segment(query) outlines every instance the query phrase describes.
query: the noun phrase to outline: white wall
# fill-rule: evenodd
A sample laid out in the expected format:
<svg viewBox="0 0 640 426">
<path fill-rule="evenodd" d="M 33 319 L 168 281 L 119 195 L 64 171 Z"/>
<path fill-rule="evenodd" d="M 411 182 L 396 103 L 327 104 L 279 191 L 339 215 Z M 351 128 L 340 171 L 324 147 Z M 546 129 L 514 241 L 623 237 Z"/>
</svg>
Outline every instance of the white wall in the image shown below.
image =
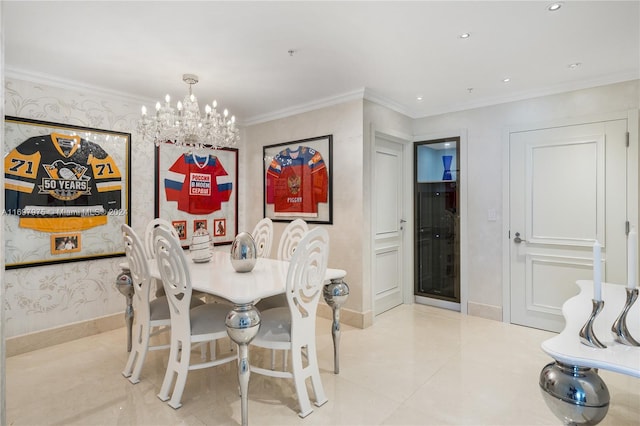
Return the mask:
<svg viewBox="0 0 640 426">
<path fill-rule="evenodd" d="M 640 80 L 628 82 L 497 105 L 414 120 L 413 125 L 413 135 L 453 132 L 466 128 L 468 141 L 468 158 L 467 169 L 461 172 L 467 174 L 468 190 L 468 297 L 469 303 L 476 303 L 501 309 L 503 293 L 502 270 L 503 231 L 502 202 L 503 179 L 509 178 L 502 169 L 503 133 L 507 128 L 531 124 L 554 122 L 567 119 L 592 116 L 597 114 L 619 112 L 640 108 Z M 489 208 L 498 211 L 498 220 L 494 222 L 488 221 L 487 215 Z"/>
<path fill-rule="evenodd" d="M 243 171 L 240 182 L 240 203 L 243 207 L 244 217 L 240 222 L 248 232 L 263 216 L 263 146 L 287 142 L 329 134 L 333 135 L 333 225 L 319 225 L 327 228 L 330 234 L 331 246 L 329 262 L 330 267 L 347 270 L 346 280 L 350 288 L 350 296 L 342 315 L 344 320 L 355 325 L 361 325 L 361 316 L 350 317 L 349 311 L 361 313 L 366 304 L 363 300 L 363 197 L 362 193 L 363 183 L 363 136 L 362 124 L 363 104 L 362 100 L 356 100 L 285 118 L 257 124 L 247 127 L 243 133 L 245 148 L 240 154 Z M 274 222 L 275 237 L 272 256 L 274 254 L 281 234 L 287 223 Z"/>
<path fill-rule="evenodd" d="M 118 265 L 124 258 L 116 258 L 68 263 L 10 270 L 5 272 L 4 286 L 5 290 L 5 332 L 7 338 L 123 312 L 126 300 L 115 287 L 115 278 L 120 271 Z M 143 232 L 145 224 L 153 217 L 154 207 L 153 164 L 153 144 L 141 144 L 134 130 L 139 114 L 139 102 L 126 100 L 103 93 L 30 82 L 14 78 L 5 78 L 5 114 L 20 117 L 132 133 L 132 171 L 131 175 L 132 225 L 137 232 Z M 3 155 L 7 151 L 3 145 Z"/>
</svg>

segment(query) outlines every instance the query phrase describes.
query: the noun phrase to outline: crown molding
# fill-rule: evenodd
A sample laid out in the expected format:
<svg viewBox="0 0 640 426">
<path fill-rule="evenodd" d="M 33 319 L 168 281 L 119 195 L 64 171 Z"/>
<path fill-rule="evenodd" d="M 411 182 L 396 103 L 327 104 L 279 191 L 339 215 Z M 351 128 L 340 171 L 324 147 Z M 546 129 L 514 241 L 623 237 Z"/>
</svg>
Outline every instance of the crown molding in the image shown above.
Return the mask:
<svg viewBox="0 0 640 426">
<path fill-rule="evenodd" d="M 44 85 L 55 87 L 66 90 L 79 91 L 86 93 L 90 93 L 105 98 L 116 101 L 121 101 L 129 102 L 135 105 L 140 105 L 151 102 L 156 102 L 146 98 L 133 95 L 124 92 L 113 90 L 76 81 L 66 79 L 46 74 L 34 72 L 15 68 L 5 67 L 5 79 L 10 78 L 10 79 L 21 80 Z"/>
<path fill-rule="evenodd" d="M 639 73 L 632 71 L 612 74 L 589 80 L 584 80 L 550 86 L 543 89 L 519 92 L 508 96 L 496 97 L 489 97 L 470 102 L 466 101 L 461 103 L 437 106 L 426 110 L 421 110 L 419 114 L 415 114 L 412 118 L 425 118 L 450 113 L 498 105 L 513 102 L 570 92 L 573 91 L 582 90 L 640 79 Z"/>
<path fill-rule="evenodd" d="M 289 107 L 269 113 L 254 116 L 242 121 L 240 125 L 248 126 L 283 118 L 335 105 L 354 100 L 360 100 L 364 98 L 365 89 L 359 89 L 334 96 L 327 97 L 317 100 Z"/>
<path fill-rule="evenodd" d="M 391 99 L 384 96 L 369 88 L 365 88 L 364 98 L 367 100 L 414 119 L 417 118 L 416 113 L 405 106 Z"/>
</svg>

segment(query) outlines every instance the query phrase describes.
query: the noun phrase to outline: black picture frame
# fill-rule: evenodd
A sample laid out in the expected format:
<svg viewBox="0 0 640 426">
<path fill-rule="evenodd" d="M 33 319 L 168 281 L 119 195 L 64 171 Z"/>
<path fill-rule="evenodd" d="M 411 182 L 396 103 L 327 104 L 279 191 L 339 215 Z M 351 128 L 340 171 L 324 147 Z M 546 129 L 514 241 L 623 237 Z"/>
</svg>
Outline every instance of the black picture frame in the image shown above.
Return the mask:
<svg viewBox="0 0 640 426">
<path fill-rule="evenodd" d="M 131 187 L 131 133 L 11 116 L 5 116 L 4 142 L 3 151 L 5 159 L 5 205 L 4 216 L 5 270 L 79 261 L 125 256 L 121 235 L 121 224 L 130 225 Z M 55 250 L 50 247 L 56 236 L 69 236 L 83 242 L 72 250 Z M 69 153 L 62 154 L 64 144 L 69 144 Z"/>
<path fill-rule="evenodd" d="M 315 137 L 271 145 L 263 146 L 263 216 L 278 222 L 287 222 L 300 218 L 309 223 L 324 224 L 333 224 L 333 187 L 332 158 L 333 138 L 332 134 Z"/>
<path fill-rule="evenodd" d="M 210 148 L 204 147 L 196 150 L 185 147 L 179 147 L 168 142 L 157 147 L 155 153 L 155 216 L 173 223 L 185 222 L 184 230 L 185 234 L 181 240 L 183 247 L 187 248 L 191 240 L 196 224 L 206 221 L 206 229 L 212 237 L 214 245 L 222 245 L 231 244 L 238 232 L 238 148 Z M 231 184 L 231 190 L 228 200 L 221 201 L 220 208 L 210 213 L 190 213 L 184 210 L 184 205 L 175 199 L 177 193 L 174 190 L 173 197 L 167 190 L 165 182 L 177 179 L 187 179 L 179 176 L 174 179 L 175 173 L 170 170 L 185 158 L 193 155 L 202 159 L 207 158 L 222 167 L 226 175 L 222 176 L 215 176 L 218 184 Z M 220 219 L 224 219 L 224 227 L 214 228 L 214 223 L 220 223 Z M 214 197 L 216 192 L 212 189 Z M 187 197 L 187 193 L 182 194 Z M 219 232 L 214 232 L 216 228 Z M 168 197 L 172 197 L 171 201 Z"/>
</svg>

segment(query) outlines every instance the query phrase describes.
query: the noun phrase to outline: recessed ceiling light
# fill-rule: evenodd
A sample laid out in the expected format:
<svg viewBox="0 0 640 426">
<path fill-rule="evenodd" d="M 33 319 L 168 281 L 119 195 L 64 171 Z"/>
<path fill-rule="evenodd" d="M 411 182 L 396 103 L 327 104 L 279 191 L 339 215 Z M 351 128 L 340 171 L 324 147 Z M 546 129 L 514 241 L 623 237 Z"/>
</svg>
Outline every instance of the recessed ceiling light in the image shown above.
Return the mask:
<svg viewBox="0 0 640 426">
<path fill-rule="evenodd" d="M 547 10 L 552 12 L 555 11 L 559 10 L 561 8 L 563 4 L 560 2 L 554 2 L 556 3 L 552 3 L 547 6 Z"/>
<path fill-rule="evenodd" d="M 422 101 L 424 99 L 422 95 L 418 95 L 416 98 L 417 101 Z"/>
<path fill-rule="evenodd" d="M 511 81 L 512 80 L 508 77 L 502 79 L 503 83 L 507 83 Z"/>
<path fill-rule="evenodd" d="M 568 65 L 568 68 L 574 70 L 572 69 L 576 69 L 580 67 L 581 65 L 581 63 L 577 62 L 575 63 L 571 63 L 573 64 Z"/>
<path fill-rule="evenodd" d="M 464 39 L 466 39 L 470 37 L 470 33 L 463 33 L 459 35 L 459 38 Z"/>
</svg>

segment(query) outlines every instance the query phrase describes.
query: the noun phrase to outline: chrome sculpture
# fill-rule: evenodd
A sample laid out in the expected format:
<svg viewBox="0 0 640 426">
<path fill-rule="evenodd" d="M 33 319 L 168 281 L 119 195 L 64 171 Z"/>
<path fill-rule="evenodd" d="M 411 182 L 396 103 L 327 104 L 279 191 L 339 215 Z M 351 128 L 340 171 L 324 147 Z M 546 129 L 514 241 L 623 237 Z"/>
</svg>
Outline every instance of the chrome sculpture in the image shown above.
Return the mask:
<svg viewBox="0 0 640 426">
<path fill-rule="evenodd" d="M 606 345 L 599 341 L 595 334 L 593 330 L 593 323 L 598 314 L 601 312 L 604 306 L 604 301 L 600 300 L 592 299 L 592 312 L 589 318 L 585 324 L 582 328 L 579 333 L 580 341 L 585 345 L 597 348 L 606 348 Z"/>
<path fill-rule="evenodd" d="M 626 301 L 622 311 L 613 324 L 611 330 L 614 335 L 615 341 L 630 346 L 640 346 L 640 343 L 633 338 L 628 330 L 626 322 L 627 315 L 633 303 L 637 300 L 639 291 L 638 288 L 630 289 L 632 288 L 626 288 Z"/>
<path fill-rule="evenodd" d="M 607 386 L 594 369 L 569 365 L 556 361 L 545 366 L 540 373 L 539 383 L 543 398 L 551 411 L 566 425 L 595 425 L 601 422 L 607 414 L 610 401 L 610 396 Z"/>
<path fill-rule="evenodd" d="M 234 269 L 238 272 L 250 272 L 255 266 L 257 259 L 257 251 L 255 242 L 250 233 L 242 232 L 236 236 L 231 247 L 231 262 Z"/>
</svg>

